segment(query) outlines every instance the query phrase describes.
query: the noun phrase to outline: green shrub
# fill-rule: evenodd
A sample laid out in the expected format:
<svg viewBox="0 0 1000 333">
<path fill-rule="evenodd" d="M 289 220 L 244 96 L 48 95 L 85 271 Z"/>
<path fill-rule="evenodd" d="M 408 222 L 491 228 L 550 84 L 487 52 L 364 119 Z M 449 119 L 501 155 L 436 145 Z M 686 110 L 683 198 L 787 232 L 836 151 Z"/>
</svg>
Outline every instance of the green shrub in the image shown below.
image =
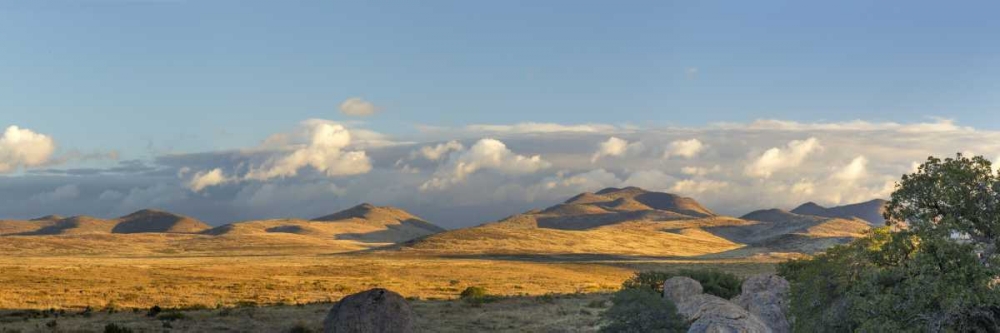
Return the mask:
<svg viewBox="0 0 1000 333">
<path fill-rule="evenodd" d="M 170 312 L 165 312 L 158 315 L 156 318 L 163 321 L 168 321 L 183 320 L 189 318 L 185 314 L 180 312 L 174 311 L 168 311 Z"/>
<path fill-rule="evenodd" d="M 624 289 L 614 294 L 612 298 L 613 305 L 601 315 L 605 325 L 600 332 L 612 333 L 623 332 L 686 332 L 688 328 L 686 322 L 677 312 L 675 305 L 651 289 L 641 288 Z"/>
<path fill-rule="evenodd" d="M 135 332 L 131 329 L 123 326 L 120 326 L 114 323 L 110 323 L 104 326 L 104 333 L 131 333 Z"/>
<path fill-rule="evenodd" d="M 478 305 L 484 303 L 488 303 L 497 300 L 497 297 L 489 295 L 486 289 L 482 287 L 475 286 L 468 287 L 460 293 L 460 299 L 468 303 Z"/>
<path fill-rule="evenodd" d="M 705 293 L 717 296 L 726 299 L 730 299 L 740 294 L 741 292 L 742 279 L 733 274 L 714 270 L 697 270 L 685 269 L 674 272 L 654 271 L 638 272 L 623 283 L 623 289 L 647 289 L 662 294 L 664 281 L 673 277 L 684 276 L 697 280 L 702 286 Z"/>
</svg>

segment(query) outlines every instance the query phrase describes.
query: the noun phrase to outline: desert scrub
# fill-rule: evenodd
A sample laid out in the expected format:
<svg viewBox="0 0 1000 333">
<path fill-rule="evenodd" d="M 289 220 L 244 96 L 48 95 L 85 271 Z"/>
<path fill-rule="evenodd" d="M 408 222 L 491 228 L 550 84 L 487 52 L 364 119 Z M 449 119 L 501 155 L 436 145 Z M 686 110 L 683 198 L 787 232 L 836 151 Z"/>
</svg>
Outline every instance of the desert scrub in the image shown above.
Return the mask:
<svg viewBox="0 0 1000 333">
<path fill-rule="evenodd" d="M 131 329 L 114 323 L 110 323 L 105 325 L 103 333 L 131 333 L 135 332 Z"/>
<path fill-rule="evenodd" d="M 685 269 L 674 272 L 654 271 L 638 272 L 623 283 L 623 289 L 647 289 L 662 294 L 664 281 L 673 277 L 682 276 L 691 278 L 699 282 L 702 286 L 705 293 L 717 296 L 726 299 L 730 299 L 740 294 L 741 292 L 742 279 L 733 274 L 714 270 L 699 270 Z"/>
<path fill-rule="evenodd" d="M 686 332 L 688 328 L 686 322 L 677 312 L 676 306 L 671 302 L 663 298 L 657 293 L 650 289 L 642 288 L 634 288 L 630 289 L 624 289 L 614 294 L 612 298 L 613 305 L 601 315 L 604 325 L 600 331 L 605 333 L 646 332 Z"/>
<path fill-rule="evenodd" d="M 479 305 L 484 303 L 488 303 L 496 301 L 499 298 L 488 294 L 487 290 L 483 287 L 475 286 L 471 286 L 463 290 L 460 295 L 460 299 L 467 303 L 475 305 Z"/>
</svg>

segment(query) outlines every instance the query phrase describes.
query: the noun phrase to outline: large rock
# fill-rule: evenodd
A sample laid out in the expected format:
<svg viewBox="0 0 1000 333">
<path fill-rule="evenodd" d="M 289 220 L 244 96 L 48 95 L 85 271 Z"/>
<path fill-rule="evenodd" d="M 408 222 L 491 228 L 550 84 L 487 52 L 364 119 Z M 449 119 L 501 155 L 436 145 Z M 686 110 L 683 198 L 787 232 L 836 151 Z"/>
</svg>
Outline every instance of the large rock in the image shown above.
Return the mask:
<svg viewBox="0 0 1000 333">
<path fill-rule="evenodd" d="M 324 333 L 331 333 L 408 333 L 414 331 L 414 315 L 409 305 L 403 297 L 396 293 L 388 290 L 379 288 L 370 290 L 345 297 L 332 308 L 324 321 Z"/>
<path fill-rule="evenodd" d="M 790 326 L 786 318 L 787 300 L 790 286 L 788 281 L 781 277 L 773 274 L 763 274 L 750 277 L 743 282 L 741 294 L 734 300 L 737 304 L 764 321 L 775 333 L 785 333 L 790 332 Z"/>
<path fill-rule="evenodd" d="M 692 324 L 688 332 L 705 333 L 767 333 L 772 332 L 760 319 L 734 303 L 713 295 L 703 294 L 701 285 L 695 280 L 685 277 L 674 277 L 664 282 L 664 296 L 675 304 L 679 313 Z"/>
</svg>

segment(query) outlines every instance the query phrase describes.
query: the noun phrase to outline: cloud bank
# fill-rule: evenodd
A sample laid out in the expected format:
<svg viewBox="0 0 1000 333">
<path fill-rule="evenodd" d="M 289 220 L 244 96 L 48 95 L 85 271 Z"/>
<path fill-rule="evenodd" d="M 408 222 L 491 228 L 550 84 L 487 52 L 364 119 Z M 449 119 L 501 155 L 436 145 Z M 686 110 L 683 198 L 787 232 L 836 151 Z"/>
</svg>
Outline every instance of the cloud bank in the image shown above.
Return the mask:
<svg viewBox="0 0 1000 333">
<path fill-rule="evenodd" d="M 28 218 L 49 214 L 115 216 L 146 207 L 166 209 L 218 223 L 274 217 L 316 217 L 363 202 L 399 206 L 447 227 L 468 226 L 560 202 L 575 194 L 611 186 L 636 186 L 691 196 L 717 212 L 736 216 L 760 208 L 791 208 L 808 200 L 829 205 L 884 198 L 891 192 L 895 181 L 929 156 L 950 156 L 957 152 L 971 152 L 989 157 L 1000 156 L 1000 132 L 979 130 L 938 118 L 930 122 L 904 124 L 857 121 L 834 123 L 805 123 L 776 120 L 705 125 L 701 127 L 629 128 L 607 125 L 565 125 L 553 124 L 477 125 L 484 130 L 476 135 L 463 128 L 422 132 L 419 140 L 396 138 L 354 125 L 324 120 L 306 120 L 297 128 L 267 137 L 262 143 L 236 150 L 164 155 L 145 161 L 123 161 L 111 168 L 38 168 L 52 162 L 54 145 L 50 137 L 16 127 L 7 128 L 0 145 L 0 155 L 7 172 L 20 168 L 33 168 L 29 173 L 0 177 L 0 209 L 7 218 Z"/>
</svg>

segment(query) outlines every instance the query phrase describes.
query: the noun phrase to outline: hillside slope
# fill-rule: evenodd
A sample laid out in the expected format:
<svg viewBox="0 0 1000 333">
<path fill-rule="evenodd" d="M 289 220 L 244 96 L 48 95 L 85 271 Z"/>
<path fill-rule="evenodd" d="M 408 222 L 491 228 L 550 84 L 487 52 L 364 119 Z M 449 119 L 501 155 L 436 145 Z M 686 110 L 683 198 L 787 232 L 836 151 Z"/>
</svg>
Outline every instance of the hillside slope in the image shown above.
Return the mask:
<svg viewBox="0 0 1000 333">
<path fill-rule="evenodd" d="M 623 189 L 611 188 L 592 193 L 584 193 L 547 209 L 515 215 L 500 221 L 470 228 L 449 231 L 409 242 L 400 247 L 400 251 L 443 254 L 488 255 L 535 255 L 584 254 L 662 256 L 694 256 L 722 252 L 740 248 L 742 245 L 704 231 L 703 226 L 742 224 L 741 220 L 718 216 L 692 199 L 665 193 L 652 192 L 633 187 Z"/>
<path fill-rule="evenodd" d="M 881 226 L 885 224 L 885 220 L 883 216 L 884 208 L 888 201 L 880 199 L 876 199 L 860 203 L 838 206 L 827 208 L 811 202 L 805 203 L 794 209 L 791 212 L 796 214 L 848 219 L 858 218 L 866 221 L 873 226 Z"/>
</svg>

